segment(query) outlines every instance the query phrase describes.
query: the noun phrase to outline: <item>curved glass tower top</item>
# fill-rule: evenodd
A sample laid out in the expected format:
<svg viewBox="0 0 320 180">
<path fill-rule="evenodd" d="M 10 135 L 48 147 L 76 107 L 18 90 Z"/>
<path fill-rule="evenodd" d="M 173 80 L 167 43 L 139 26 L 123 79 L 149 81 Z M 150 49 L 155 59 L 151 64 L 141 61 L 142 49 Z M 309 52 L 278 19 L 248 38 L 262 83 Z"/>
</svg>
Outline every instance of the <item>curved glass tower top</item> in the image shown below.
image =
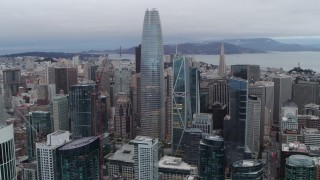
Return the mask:
<svg viewBox="0 0 320 180">
<path fill-rule="evenodd" d="M 141 135 L 154 137 L 163 139 L 164 135 L 164 126 L 163 128 L 164 120 L 164 77 L 163 50 L 162 33 L 160 19 L 158 10 L 153 9 L 151 10 L 146 10 L 144 20 L 142 37 L 141 52 L 141 79 L 140 86 L 141 92 L 140 96 L 141 102 Z"/>
</svg>

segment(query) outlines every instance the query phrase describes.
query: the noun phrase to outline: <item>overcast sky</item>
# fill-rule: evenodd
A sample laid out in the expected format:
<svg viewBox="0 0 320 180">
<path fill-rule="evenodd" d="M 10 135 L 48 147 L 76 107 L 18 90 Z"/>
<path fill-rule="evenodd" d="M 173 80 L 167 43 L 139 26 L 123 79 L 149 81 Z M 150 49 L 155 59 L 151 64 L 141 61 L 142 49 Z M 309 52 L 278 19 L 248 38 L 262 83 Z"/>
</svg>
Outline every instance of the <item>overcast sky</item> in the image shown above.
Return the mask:
<svg viewBox="0 0 320 180">
<path fill-rule="evenodd" d="M 195 41 L 202 41 L 227 38 L 258 37 L 291 37 L 320 36 L 320 0 L 314 0 L 156 0 L 56 0 L 0 0 L 0 52 L 15 50 L 23 51 L 34 50 L 67 50 L 112 49 L 120 46 L 129 47 L 140 43 L 144 13 L 147 8 L 158 8 L 160 15 L 164 39 L 164 43 L 175 43 Z"/>
</svg>

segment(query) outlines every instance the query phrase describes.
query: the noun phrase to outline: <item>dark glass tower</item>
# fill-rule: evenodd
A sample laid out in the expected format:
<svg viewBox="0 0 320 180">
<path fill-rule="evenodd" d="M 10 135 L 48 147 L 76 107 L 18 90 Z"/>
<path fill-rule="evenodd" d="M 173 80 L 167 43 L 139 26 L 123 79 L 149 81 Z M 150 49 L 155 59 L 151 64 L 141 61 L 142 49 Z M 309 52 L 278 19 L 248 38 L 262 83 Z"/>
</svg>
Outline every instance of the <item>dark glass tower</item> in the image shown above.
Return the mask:
<svg viewBox="0 0 320 180">
<path fill-rule="evenodd" d="M 200 142 L 200 152 L 199 169 L 199 173 L 200 179 L 205 180 L 223 180 L 224 178 L 224 161 L 225 155 L 224 140 L 219 136 L 206 135 L 203 138 Z"/>
<path fill-rule="evenodd" d="M 165 101 L 164 90 L 164 74 L 163 51 L 162 33 L 159 13 L 157 10 L 153 9 L 151 10 L 146 10 L 144 20 L 142 37 L 141 52 L 141 81 L 140 85 L 141 93 L 140 91 L 141 107 L 141 135 L 164 139 L 165 134 L 164 119 L 165 113 L 164 105 Z"/>
<path fill-rule="evenodd" d="M 58 149 L 58 154 L 60 166 L 61 178 L 59 179 L 66 180 L 86 180 L 90 179 L 95 180 L 101 179 L 100 178 L 99 151 L 100 143 L 99 137 L 87 137 L 78 139 L 67 144 Z"/>
<path fill-rule="evenodd" d="M 232 164 L 232 180 L 262 180 L 263 178 L 263 165 L 262 161 L 258 160 L 240 160 L 242 161 L 238 161 Z"/>
<path fill-rule="evenodd" d="M 98 97 L 97 84 L 79 84 L 71 86 L 70 98 L 69 96 L 70 102 L 70 115 L 71 121 L 72 139 L 78 139 L 83 137 L 87 137 L 97 135 L 99 131 L 98 110 L 97 103 Z"/>
<path fill-rule="evenodd" d="M 300 179 L 316 180 L 316 166 L 314 162 L 311 157 L 303 155 L 293 155 L 286 159 L 285 176 L 285 180 Z"/>
</svg>

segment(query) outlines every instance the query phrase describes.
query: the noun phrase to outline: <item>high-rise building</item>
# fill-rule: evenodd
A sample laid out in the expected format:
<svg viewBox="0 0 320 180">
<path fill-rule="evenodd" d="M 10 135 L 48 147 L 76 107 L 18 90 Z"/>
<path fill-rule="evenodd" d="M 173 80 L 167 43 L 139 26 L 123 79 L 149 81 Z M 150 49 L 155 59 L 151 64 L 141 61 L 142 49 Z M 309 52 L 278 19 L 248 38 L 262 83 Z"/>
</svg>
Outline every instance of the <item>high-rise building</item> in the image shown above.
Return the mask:
<svg viewBox="0 0 320 180">
<path fill-rule="evenodd" d="M 119 93 L 118 96 L 116 103 L 115 110 L 115 118 L 114 127 L 115 133 L 117 137 L 126 138 L 130 139 L 131 137 L 132 139 L 133 128 L 132 109 L 132 104 L 130 100 L 125 93 Z"/>
<path fill-rule="evenodd" d="M 191 165 L 195 165 L 198 166 L 199 158 L 199 143 L 202 137 L 202 133 L 203 134 L 201 130 L 193 128 L 187 128 L 184 133 L 183 154 L 183 161 Z"/>
<path fill-rule="evenodd" d="M 190 67 L 189 71 L 190 75 L 190 90 L 191 108 L 191 114 L 198 113 L 200 113 L 200 105 L 201 107 L 200 100 L 200 71 L 195 67 Z M 190 58 L 189 56 L 189 61 L 193 62 L 193 58 Z"/>
<path fill-rule="evenodd" d="M 219 103 L 222 105 L 227 105 L 227 106 L 229 110 L 229 85 L 227 80 L 225 79 L 215 79 L 211 82 L 209 82 L 209 100 L 208 98 L 209 105 L 211 105 L 215 103 Z"/>
<path fill-rule="evenodd" d="M 167 68 L 165 71 L 165 95 L 166 99 L 165 106 L 165 139 L 168 141 L 172 141 L 172 107 L 173 101 L 172 96 L 173 76 L 173 72 L 172 68 Z"/>
<path fill-rule="evenodd" d="M 313 103 L 318 104 L 320 101 L 320 95 L 319 97 L 320 89 L 319 82 L 305 81 L 304 81 L 299 80 L 295 82 L 292 87 L 292 98 L 297 105 L 298 105 L 299 113 L 300 114 L 301 114 L 303 109 L 306 104 Z"/>
<path fill-rule="evenodd" d="M 249 83 L 253 83 L 260 80 L 260 66 L 258 65 L 248 65 L 242 64 L 240 65 L 231 65 L 231 75 L 235 77 L 241 78 L 249 81 L 247 82 Z"/>
<path fill-rule="evenodd" d="M 120 93 L 124 93 L 128 96 L 129 94 L 131 78 L 131 74 L 132 74 L 130 69 L 129 64 L 119 63 L 118 66 L 115 67 L 114 75 L 113 94 L 113 102 L 116 103 L 117 98 L 119 94 Z"/>
<path fill-rule="evenodd" d="M 164 139 L 164 129 L 165 131 L 164 122 L 165 111 L 164 107 L 165 103 L 164 92 L 164 78 L 163 74 L 164 70 L 163 57 L 163 53 L 162 33 L 160 20 L 159 13 L 155 8 L 151 10 L 146 10 L 144 19 L 143 28 L 141 50 L 141 80 L 140 84 L 141 114 L 141 131 L 140 133 L 141 135 Z"/>
<path fill-rule="evenodd" d="M 314 162 L 311 157 L 304 155 L 292 155 L 286 159 L 285 172 L 285 180 L 300 179 L 316 180 L 316 166 Z"/>
<path fill-rule="evenodd" d="M 158 166 L 159 174 L 159 179 L 166 180 L 174 180 L 172 179 L 179 180 L 183 180 L 189 175 L 197 175 L 197 166 L 186 164 L 188 163 L 183 162 L 181 158 L 170 156 L 166 156 L 165 154 L 159 161 Z"/>
<path fill-rule="evenodd" d="M 240 161 L 234 162 L 232 165 L 232 180 L 247 180 L 251 179 L 258 180 L 262 180 L 263 178 L 263 162 L 259 160 L 242 160 Z"/>
<path fill-rule="evenodd" d="M 135 180 L 145 179 L 152 180 L 158 180 L 158 159 L 159 143 L 158 139 L 151 138 L 151 137 L 142 136 L 138 136 L 133 140 L 131 142 L 134 146 L 134 174 Z"/>
<path fill-rule="evenodd" d="M 37 170 L 37 164 L 35 163 L 22 163 L 24 164 L 20 164 L 19 166 L 22 170 L 22 179 L 25 180 L 38 180 L 37 173 L 38 175 Z"/>
<path fill-rule="evenodd" d="M 222 77 L 226 76 L 226 65 L 225 61 L 224 48 L 223 41 L 221 44 L 221 51 L 220 55 L 219 68 L 218 75 Z"/>
<path fill-rule="evenodd" d="M 200 146 L 199 173 L 199 177 L 204 180 L 223 180 L 225 176 L 224 167 L 225 154 L 224 141 L 222 137 L 218 136 L 209 135 L 205 135 L 201 141 L 200 142 Z"/>
<path fill-rule="evenodd" d="M 172 96 L 173 100 L 172 113 L 172 126 L 173 130 L 172 139 L 173 151 L 175 151 L 182 147 L 181 144 L 183 136 L 185 129 L 193 127 L 192 126 L 191 101 L 190 96 L 190 85 L 189 62 L 188 58 L 177 55 L 173 61 L 173 92 Z"/>
<path fill-rule="evenodd" d="M 140 73 L 141 63 L 141 43 L 139 46 L 135 47 L 135 61 L 136 69 L 136 73 Z"/>
<path fill-rule="evenodd" d="M 6 69 L 2 71 L 3 77 L 3 84 L 5 91 L 10 91 L 10 95 L 11 94 L 14 96 L 18 93 L 19 87 L 20 86 L 22 82 L 21 77 L 21 73 L 20 69 Z"/>
<path fill-rule="evenodd" d="M 248 109 L 246 127 L 246 144 L 252 152 L 256 155 L 258 155 L 260 148 L 260 140 L 261 142 L 260 135 L 260 126 L 261 120 L 260 121 L 261 110 L 261 98 L 260 98 L 256 96 L 250 95 L 248 98 Z"/>
<path fill-rule="evenodd" d="M 296 104 L 293 101 L 289 100 L 283 103 L 283 107 L 281 109 L 281 115 L 282 117 L 280 125 L 280 132 L 282 132 L 285 130 L 298 130 L 298 108 Z"/>
<path fill-rule="evenodd" d="M 249 95 L 253 95 L 258 97 L 261 99 L 260 122 L 260 145 L 265 145 L 269 143 L 269 137 L 271 126 L 272 119 L 273 115 L 274 97 L 274 84 L 273 82 L 261 81 L 257 81 L 253 84 L 249 84 Z"/>
<path fill-rule="evenodd" d="M 101 178 L 100 169 L 99 157 L 100 151 L 100 141 L 99 137 L 92 136 L 90 137 L 86 137 L 75 140 L 68 143 L 64 145 L 58 149 L 58 155 L 60 166 L 60 172 L 61 174 L 59 179 L 78 180 L 83 180 L 92 179 L 97 180 Z"/>
<path fill-rule="evenodd" d="M 212 134 L 213 129 L 212 126 L 212 114 L 206 113 L 195 113 L 197 114 L 193 114 L 193 119 L 192 124 L 193 128 L 195 128 L 199 129 L 204 133 L 208 134 Z"/>
<path fill-rule="evenodd" d="M 292 89 L 292 77 L 288 76 L 278 76 L 273 79 L 274 85 L 274 103 L 273 120 L 273 124 L 279 124 L 281 121 L 281 110 L 282 104 L 286 101 L 291 99 Z"/>
<path fill-rule="evenodd" d="M 27 133 L 27 137 L 28 155 L 28 161 L 31 162 L 36 159 L 36 146 L 35 142 L 46 138 L 48 134 L 52 132 L 53 127 L 51 121 L 51 117 L 50 112 L 44 111 L 34 111 L 29 113 L 29 120 L 30 124 L 28 124 L 26 129 Z"/>
<path fill-rule="evenodd" d="M 121 149 L 117 150 L 114 154 L 110 154 L 110 155 L 107 159 L 108 176 L 111 177 L 116 175 L 120 175 L 125 178 L 129 180 L 133 180 L 134 178 L 134 145 L 132 145 L 126 144 L 121 147 Z"/>
<path fill-rule="evenodd" d="M 53 111 L 53 121 L 54 131 L 62 130 L 69 131 L 70 131 L 69 115 L 69 111 L 68 100 L 67 96 L 57 96 L 53 98 L 52 109 L 53 107 L 52 113 Z"/>
<path fill-rule="evenodd" d="M 58 180 L 59 178 L 59 168 L 60 166 L 57 151 L 58 148 L 69 141 L 69 132 L 67 131 L 57 131 L 55 132 L 47 135 L 47 142 L 45 143 L 36 143 L 37 159 L 37 164 L 38 180 Z"/>
<path fill-rule="evenodd" d="M 56 93 L 59 94 L 60 90 L 63 90 L 65 94 L 68 94 L 71 86 L 77 84 L 77 68 L 55 68 L 55 78 L 56 89 Z"/>
<path fill-rule="evenodd" d="M 96 84 L 79 84 L 71 86 L 71 89 L 69 99 L 70 115 L 71 123 L 72 139 L 78 139 L 83 137 L 87 137 L 91 136 L 98 135 L 99 124 L 97 111 L 98 112 L 97 102 L 98 98 L 98 90 Z"/>
<path fill-rule="evenodd" d="M 13 125 L 5 126 L 0 124 L 0 152 L 1 156 L 0 161 L 0 179 L 3 180 L 16 180 L 17 177 L 16 168 L 15 147 L 14 144 L 14 134 Z"/>
</svg>

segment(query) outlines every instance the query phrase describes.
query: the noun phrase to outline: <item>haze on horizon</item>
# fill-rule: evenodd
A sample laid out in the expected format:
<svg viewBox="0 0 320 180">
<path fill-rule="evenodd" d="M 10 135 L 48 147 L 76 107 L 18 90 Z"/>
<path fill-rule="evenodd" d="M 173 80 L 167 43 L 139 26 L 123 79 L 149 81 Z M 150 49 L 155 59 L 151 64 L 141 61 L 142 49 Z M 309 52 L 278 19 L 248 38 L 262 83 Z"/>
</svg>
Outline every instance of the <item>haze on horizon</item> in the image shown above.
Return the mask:
<svg viewBox="0 0 320 180">
<path fill-rule="evenodd" d="M 119 0 L 115 1 L 95 0 L 88 1 L 84 0 L 50 0 L 46 1 L 40 0 L 0 0 L 0 8 L 0 54 L 16 51 L 20 52 L 29 51 L 77 51 L 95 49 L 114 49 L 120 46 L 125 47 L 135 46 L 141 42 L 142 28 L 144 13 L 147 8 L 158 8 L 160 15 L 163 34 L 165 44 L 171 43 L 198 42 L 219 39 L 257 37 L 275 37 L 279 39 L 315 37 L 320 38 L 320 15 L 319 11 L 320 1 L 314 0 L 303 1 L 299 0 L 271 0 L 267 1 L 247 0 L 240 1 L 236 0 L 203 0 L 199 1 L 183 0 Z"/>
</svg>

